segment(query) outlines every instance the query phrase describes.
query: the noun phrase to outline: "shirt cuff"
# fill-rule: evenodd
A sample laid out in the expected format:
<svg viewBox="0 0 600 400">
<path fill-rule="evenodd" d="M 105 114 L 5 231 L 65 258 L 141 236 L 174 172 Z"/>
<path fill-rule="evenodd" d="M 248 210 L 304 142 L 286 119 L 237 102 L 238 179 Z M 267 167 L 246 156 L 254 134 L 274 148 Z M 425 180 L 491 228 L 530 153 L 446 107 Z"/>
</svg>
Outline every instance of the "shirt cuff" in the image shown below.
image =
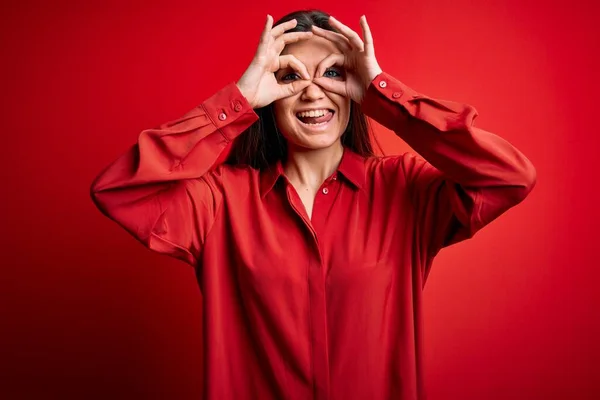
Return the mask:
<svg viewBox="0 0 600 400">
<path fill-rule="evenodd" d="M 401 120 L 405 120 L 408 116 L 413 114 L 415 106 L 412 101 L 425 97 L 402 82 L 385 72 L 382 72 L 373 79 L 369 86 L 361 104 L 362 111 L 368 116 L 379 122 L 392 130 Z"/>
<path fill-rule="evenodd" d="M 252 107 L 233 81 L 219 91 L 202 103 L 201 107 L 205 110 L 207 115 L 215 126 L 223 133 L 225 138 L 229 141 L 233 140 L 237 135 L 234 130 L 228 129 L 221 129 L 236 121 L 242 116 L 246 116 L 251 113 L 256 120 L 258 116 L 254 111 Z"/>
<path fill-rule="evenodd" d="M 385 72 L 382 72 L 374 78 L 369 86 L 366 94 L 363 100 L 363 104 L 373 102 L 381 96 L 383 96 L 391 100 L 404 106 L 410 101 L 423 96 L 402 82 Z"/>
</svg>

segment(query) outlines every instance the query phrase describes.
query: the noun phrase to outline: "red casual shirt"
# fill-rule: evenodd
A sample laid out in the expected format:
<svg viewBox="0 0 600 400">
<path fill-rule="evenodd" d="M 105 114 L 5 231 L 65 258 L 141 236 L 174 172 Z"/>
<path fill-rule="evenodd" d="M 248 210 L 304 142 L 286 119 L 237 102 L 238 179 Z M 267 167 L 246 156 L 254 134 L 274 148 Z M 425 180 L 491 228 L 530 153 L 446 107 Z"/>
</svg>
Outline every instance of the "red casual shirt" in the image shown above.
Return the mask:
<svg viewBox="0 0 600 400">
<path fill-rule="evenodd" d="M 361 107 L 366 114 L 395 132 L 421 155 L 410 153 L 398 156 L 364 158 L 346 149 L 338 169 L 323 183 L 315 198 L 312 219 L 308 217 L 299 197 L 278 164 L 262 172 L 245 166 L 214 165 L 230 142 L 256 121 L 258 117 L 233 82 L 178 120 L 142 132 L 136 145 L 102 172 L 92 185 L 92 196 L 99 209 L 152 250 L 182 259 L 196 268 L 204 306 L 204 399 L 307 399 L 330 400 L 363 399 L 423 399 L 422 290 L 434 258 L 441 248 L 472 237 L 478 230 L 524 199 L 536 184 L 536 172 L 529 160 L 506 140 L 474 126 L 477 111 L 471 106 L 424 96 L 383 72 L 370 85 Z"/>
</svg>

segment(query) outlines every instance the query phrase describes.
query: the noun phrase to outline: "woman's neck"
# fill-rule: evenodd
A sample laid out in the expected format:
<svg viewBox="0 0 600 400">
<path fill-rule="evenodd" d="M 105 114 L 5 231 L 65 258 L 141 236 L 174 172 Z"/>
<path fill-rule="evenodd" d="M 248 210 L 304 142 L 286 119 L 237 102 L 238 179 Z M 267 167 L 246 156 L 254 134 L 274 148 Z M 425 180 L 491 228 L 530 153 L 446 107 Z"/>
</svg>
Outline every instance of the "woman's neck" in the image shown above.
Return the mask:
<svg viewBox="0 0 600 400">
<path fill-rule="evenodd" d="M 338 167 L 343 155 L 344 150 L 340 140 L 333 145 L 327 148 L 316 150 L 307 150 L 289 149 L 287 159 L 283 167 L 286 176 L 295 187 L 300 187 L 311 188 L 316 191 L 322 184 Z"/>
</svg>

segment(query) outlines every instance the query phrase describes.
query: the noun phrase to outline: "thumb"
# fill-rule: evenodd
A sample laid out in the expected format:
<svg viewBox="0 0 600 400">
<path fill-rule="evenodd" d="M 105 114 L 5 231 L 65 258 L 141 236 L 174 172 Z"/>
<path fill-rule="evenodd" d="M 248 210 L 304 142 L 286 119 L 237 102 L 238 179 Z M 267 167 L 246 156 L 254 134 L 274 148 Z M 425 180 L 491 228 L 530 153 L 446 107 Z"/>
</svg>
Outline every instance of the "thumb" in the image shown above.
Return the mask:
<svg viewBox="0 0 600 400">
<path fill-rule="evenodd" d="M 348 93 L 346 87 L 346 82 L 323 77 L 315 78 L 312 81 L 324 89 L 342 96 L 347 97 Z"/>
</svg>

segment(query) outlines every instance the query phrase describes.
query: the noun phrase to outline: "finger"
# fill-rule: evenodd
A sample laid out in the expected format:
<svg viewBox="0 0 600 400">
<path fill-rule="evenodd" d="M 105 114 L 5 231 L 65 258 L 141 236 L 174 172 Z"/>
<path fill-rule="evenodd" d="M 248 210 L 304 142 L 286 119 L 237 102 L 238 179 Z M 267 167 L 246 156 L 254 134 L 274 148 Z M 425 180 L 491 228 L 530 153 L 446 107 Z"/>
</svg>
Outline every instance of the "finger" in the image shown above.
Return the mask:
<svg viewBox="0 0 600 400">
<path fill-rule="evenodd" d="M 363 15 L 360 20 L 360 24 L 362 29 L 364 40 L 365 47 L 365 51 L 370 54 L 374 54 L 374 47 L 372 34 L 370 30 L 370 28 L 367 22 L 366 17 L 367 16 Z"/>
<path fill-rule="evenodd" d="M 330 23 L 332 27 L 337 28 L 340 32 L 342 34 L 349 39 L 350 43 L 358 50 L 363 51 L 364 49 L 364 44 L 362 40 L 359 35 L 347 26 L 343 24 L 332 16 L 330 16 Z"/>
<path fill-rule="evenodd" d="M 280 36 L 277 40 L 283 42 L 284 46 L 285 45 L 309 38 L 313 36 L 312 32 L 293 32 L 289 33 L 286 33 Z"/>
<path fill-rule="evenodd" d="M 290 33 L 285 33 L 278 38 L 277 39 L 274 46 L 275 51 L 279 54 L 282 52 L 286 45 L 303 40 L 309 39 L 313 36 L 312 32 L 292 32 Z"/>
<path fill-rule="evenodd" d="M 264 29 L 261 35 L 261 43 L 268 43 L 270 33 L 272 28 L 273 20 L 271 16 L 267 14 L 267 18 Z"/>
<path fill-rule="evenodd" d="M 292 20 L 287 21 L 278 25 L 271 30 L 271 32 L 272 36 L 277 37 L 284 33 L 286 31 L 293 28 L 297 25 L 297 21 L 296 19 L 292 19 Z"/>
<path fill-rule="evenodd" d="M 304 80 L 310 80 L 310 75 L 305 65 L 298 59 L 292 55 L 284 55 L 279 57 L 279 69 L 282 69 L 290 67 L 295 71 L 299 73 Z"/>
<path fill-rule="evenodd" d="M 332 92 L 345 97 L 349 97 L 348 96 L 346 85 L 346 82 L 337 80 L 330 79 L 322 77 L 318 77 L 313 79 L 312 81 L 327 91 Z"/>
<path fill-rule="evenodd" d="M 344 55 L 339 53 L 332 53 L 320 62 L 317 69 L 316 77 L 322 77 L 326 70 L 332 66 L 337 65 L 341 67 L 345 67 L 345 61 L 346 59 Z"/>
<path fill-rule="evenodd" d="M 294 95 L 300 92 L 310 85 L 313 82 L 309 80 L 298 80 L 287 84 L 283 84 L 279 85 L 279 92 L 277 95 L 275 100 L 277 100 Z"/>
<path fill-rule="evenodd" d="M 329 40 L 339 45 L 340 49 L 343 51 L 351 51 L 351 46 L 348 39 L 344 36 L 336 32 L 331 31 L 312 25 L 314 34 Z"/>
</svg>

